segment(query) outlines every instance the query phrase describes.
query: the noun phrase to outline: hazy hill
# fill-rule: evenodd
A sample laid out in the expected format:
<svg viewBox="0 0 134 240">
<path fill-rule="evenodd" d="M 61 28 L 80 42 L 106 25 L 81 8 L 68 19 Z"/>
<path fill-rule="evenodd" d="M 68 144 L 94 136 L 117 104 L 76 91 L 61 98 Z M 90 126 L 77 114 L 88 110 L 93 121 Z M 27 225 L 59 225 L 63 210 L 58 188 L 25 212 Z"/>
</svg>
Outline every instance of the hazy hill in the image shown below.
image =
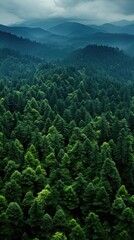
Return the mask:
<svg viewBox="0 0 134 240">
<path fill-rule="evenodd" d="M 117 26 L 109 23 L 108 23 L 98 26 L 98 30 L 110 33 L 118 33 L 122 32 L 122 28 L 123 29 L 121 26 Z"/>
<path fill-rule="evenodd" d="M 124 33 L 126 33 L 133 34 L 134 36 L 134 23 L 129 25 L 128 25 L 123 28 Z"/>
<path fill-rule="evenodd" d="M 26 38 L 31 40 L 34 41 L 47 44 L 47 45 L 51 45 L 51 48 L 59 49 L 61 50 L 63 55 L 72 50 L 72 49 L 76 49 L 80 47 L 84 47 L 89 44 L 107 45 L 108 46 L 118 47 L 122 49 L 125 49 L 131 46 L 134 42 L 134 34 L 133 36 L 134 30 L 134 24 L 130 23 L 132 24 L 126 26 L 120 27 L 122 26 L 116 26 L 113 24 L 104 24 L 100 26 L 93 25 L 89 26 L 82 24 L 74 22 L 64 22 L 46 30 L 40 28 L 18 27 L 8 27 L 1 25 L 0 26 L 0 30 L 5 32 L 9 32 L 16 35 L 20 37 Z M 64 53 L 63 51 L 64 48 Z"/>
<path fill-rule="evenodd" d="M 128 47 L 134 43 L 134 35 L 124 34 L 105 33 L 100 33 L 102 32 L 93 34 L 90 35 L 80 36 L 76 38 L 75 36 L 74 38 L 72 37 L 69 41 L 70 45 L 71 45 L 75 48 L 83 47 L 89 44 L 105 45 L 109 46 L 116 47 L 123 49 Z"/>
<path fill-rule="evenodd" d="M 122 20 L 118 21 L 115 21 L 111 23 L 114 25 L 121 26 L 125 26 L 131 24 L 129 25 L 134 24 L 134 21 Z"/>
<path fill-rule="evenodd" d="M 127 27 L 127 26 L 124 28 L 110 24 L 106 24 L 99 26 L 88 26 L 81 24 L 72 22 L 68 22 L 66 23 L 60 24 L 52 28 L 51 28 L 47 30 L 57 35 L 62 35 L 60 36 L 68 37 L 67 38 L 64 42 L 65 45 L 69 45 L 75 48 L 83 47 L 89 44 L 100 44 L 116 47 L 122 48 L 126 48 L 134 43 L 134 35 L 127 33 L 131 32 L 133 32 L 129 30 L 133 27 Z M 126 33 L 123 32 L 127 31 L 126 32 Z"/>
<path fill-rule="evenodd" d="M 59 58 L 66 54 L 66 50 L 60 49 L 56 46 L 49 44 L 42 44 L 26 39 L 21 38 L 23 37 L 18 37 L 15 35 L 8 33 L 0 31 L 0 48 L 7 48 L 12 49 L 18 51 L 23 54 L 26 54 L 35 56 L 47 59 L 47 60 L 52 59 Z"/>
<path fill-rule="evenodd" d="M 105 46 L 89 45 L 84 48 L 79 49 L 73 52 L 72 53 L 66 61 L 66 63 L 71 63 L 76 66 L 99 68 L 105 71 L 112 76 L 117 77 L 123 78 L 128 79 L 126 80 L 132 79 L 134 70 L 134 60 L 130 57 L 126 55 L 121 51 L 117 48 L 109 47 Z"/>
<path fill-rule="evenodd" d="M 1 25 L 0 26 L 0 31 L 1 31 L 13 34 L 19 37 L 24 37 L 22 38 L 30 39 L 30 40 L 39 42 L 44 43 L 50 42 L 54 44 L 58 43 L 60 39 L 60 42 L 61 42 L 65 39 L 63 38 L 61 39 L 62 38 L 58 36 L 49 32 L 48 31 L 41 28 L 37 28 L 23 27 L 12 27 Z"/>
<path fill-rule="evenodd" d="M 48 54 L 47 46 L 40 44 L 36 42 L 33 42 L 27 39 L 24 39 L 15 35 L 8 33 L 0 31 L 0 48 L 9 48 L 20 52 L 25 54 L 29 54 L 33 55 L 42 56 L 42 57 Z"/>
<path fill-rule="evenodd" d="M 78 48 L 87 46 L 87 45 L 91 44 L 104 45 L 108 46 L 117 47 L 121 49 L 127 49 L 134 44 L 134 35 L 117 33 L 107 33 L 106 30 L 112 28 L 120 29 L 120 27 L 115 26 L 107 24 L 102 26 L 100 26 L 100 30 L 94 27 L 90 27 L 82 24 L 71 22 L 58 25 L 53 28 L 49 29 L 49 31 L 38 28 L 16 27 L 7 27 L 0 24 L 0 48 L 8 48 L 16 50 L 22 53 L 36 56 L 50 60 L 50 59 L 65 58 L 70 53 Z M 106 29 L 102 29 L 103 26 Z M 49 32 L 53 30 L 53 33 Z M 130 30 L 132 27 L 129 26 Z"/>
<path fill-rule="evenodd" d="M 33 19 L 27 20 L 20 24 L 19 25 L 19 26 L 28 27 L 37 28 L 47 29 L 55 26 L 59 24 L 67 22 L 68 20 L 62 17 L 53 17 L 55 18 L 42 19 L 44 20 L 38 19 Z M 12 26 L 18 26 L 18 25 L 19 24 L 15 24 Z"/>
<path fill-rule="evenodd" d="M 130 24 L 123 26 L 119 26 L 112 24 L 106 23 L 108 24 L 104 24 L 102 25 L 97 27 L 97 29 L 101 31 L 101 32 L 104 31 L 108 33 L 118 33 L 129 34 L 134 35 L 134 24 Z"/>
<path fill-rule="evenodd" d="M 134 44 L 132 45 L 125 50 L 126 53 L 128 54 L 132 57 L 134 57 Z"/>
<path fill-rule="evenodd" d="M 89 40 L 91 43 L 100 44 L 111 46 L 123 48 L 130 45 L 134 42 L 134 35 L 125 34 L 121 34 L 107 33 L 97 33 L 95 34 L 91 36 L 90 36 Z"/>
<path fill-rule="evenodd" d="M 91 27 L 87 26 L 86 25 L 74 22 L 67 22 L 65 23 L 64 23 L 57 25 L 54 27 L 53 28 L 49 28 L 48 31 L 52 32 L 52 33 L 65 36 L 70 37 L 78 36 L 77 37 L 81 36 L 85 35 L 92 34 L 96 32 L 97 32 L 97 30 Z"/>
</svg>

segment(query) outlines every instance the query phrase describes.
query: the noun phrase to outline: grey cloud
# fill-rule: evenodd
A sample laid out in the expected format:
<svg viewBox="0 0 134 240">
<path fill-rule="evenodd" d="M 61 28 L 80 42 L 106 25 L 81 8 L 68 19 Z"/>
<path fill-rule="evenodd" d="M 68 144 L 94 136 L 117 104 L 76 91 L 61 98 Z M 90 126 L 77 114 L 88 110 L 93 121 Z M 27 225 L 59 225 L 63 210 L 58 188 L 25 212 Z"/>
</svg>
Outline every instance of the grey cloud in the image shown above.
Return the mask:
<svg viewBox="0 0 134 240">
<path fill-rule="evenodd" d="M 25 0 L 21 1 L 17 0 L 0 0 L 0 23 L 7 22 L 13 22 L 21 20 L 26 21 L 24 20 L 37 19 L 43 19 L 59 17 L 69 19 L 78 20 L 82 22 L 83 20 L 88 23 L 89 22 L 96 22 L 100 23 L 108 21 L 118 20 L 123 19 L 130 19 L 134 18 L 134 0 Z"/>
<path fill-rule="evenodd" d="M 131 15 L 129 14 L 134 14 L 134 0 L 121 0 L 123 1 L 120 0 L 120 6 L 122 10 L 123 13 L 126 14 Z"/>
<path fill-rule="evenodd" d="M 134 0 L 112 0 L 111 2 L 117 7 L 118 11 L 125 14 L 125 15 L 129 14 L 127 15 L 132 14 L 134 14 Z M 104 3 L 106 3 L 106 0 L 104 0 Z"/>
<path fill-rule="evenodd" d="M 86 2 L 86 3 L 91 2 L 96 0 L 55 0 L 55 3 L 59 5 L 59 6 L 66 7 L 73 7 L 77 5 L 82 4 Z"/>
</svg>

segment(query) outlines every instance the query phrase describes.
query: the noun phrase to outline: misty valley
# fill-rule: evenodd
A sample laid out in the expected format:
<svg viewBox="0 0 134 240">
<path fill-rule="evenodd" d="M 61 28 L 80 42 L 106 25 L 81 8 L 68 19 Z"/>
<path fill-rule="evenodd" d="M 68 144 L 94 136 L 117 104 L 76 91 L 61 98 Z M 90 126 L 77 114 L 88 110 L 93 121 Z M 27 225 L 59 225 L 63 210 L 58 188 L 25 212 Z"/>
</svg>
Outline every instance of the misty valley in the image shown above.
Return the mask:
<svg viewBox="0 0 134 240">
<path fill-rule="evenodd" d="M 134 98 L 134 21 L 123 21 L 107 23 L 101 25 L 85 24 L 74 21 L 65 21 L 61 23 L 49 25 L 41 23 L 37 23 L 14 25 L 0 25 L 0 240 L 134 240 L 134 235 Z"/>
<path fill-rule="evenodd" d="M 85 25 L 80 23 L 74 22 L 67 22 L 56 25 L 50 28 L 46 29 L 39 27 L 17 26 L 8 26 L 0 25 L 0 48 L 9 48 L 22 53 L 22 54 L 26 54 L 33 55 L 37 57 L 45 58 L 47 60 L 58 59 L 63 59 L 78 48 L 83 48 L 89 45 L 105 45 L 111 47 L 116 47 L 123 51 L 129 55 L 134 56 L 134 23 L 132 22 L 125 26 L 119 26 L 111 24 L 104 24 L 99 26 L 93 25 Z"/>
</svg>

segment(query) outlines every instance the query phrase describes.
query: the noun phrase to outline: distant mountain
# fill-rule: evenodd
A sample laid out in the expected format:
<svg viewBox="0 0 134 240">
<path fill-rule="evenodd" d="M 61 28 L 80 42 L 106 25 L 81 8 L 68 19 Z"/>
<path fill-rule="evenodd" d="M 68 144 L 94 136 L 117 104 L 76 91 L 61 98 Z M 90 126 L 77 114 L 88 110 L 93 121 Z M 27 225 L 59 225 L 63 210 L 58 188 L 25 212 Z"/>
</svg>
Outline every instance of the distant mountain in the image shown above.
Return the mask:
<svg viewBox="0 0 134 240">
<path fill-rule="evenodd" d="M 108 23 L 98 26 L 98 30 L 102 31 L 100 32 L 114 33 L 121 33 L 122 31 L 122 27 L 118 26 Z"/>
<path fill-rule="evenodd" d="M 85 36 L 78 36 L 80 37 L 70 39 L 70 45 L 71 45 L 76 48 L 83 47 L 89 44 L 105 45 L 113 47 L 117 47 L 123 49 L 128 47 L 134 43 L 134 35 L 124 34 L 119 34 L 107 33 L 103 33 L 99 32 L 101 33 L 97 33 Z"/>
<path fill-rule="evenodd" d="M 46 46 L 35 42 L 31 42 L 30 40 L 24 39 L 15 35 L 8 33 L 0 31 L 0 48 L 7 48 L 15 50 L 25 54 L 29 54 L 38 56 L 45 57 L 45 54 L 47 54 L 47 48 Z"/>
<path fill-rule="evenodd" d="M 20 26 L 24 27 L 37 28 L 47 29 L 55 26 L 59 24 L 67 22 L 68 21 L 67 17 L 66 19 L 62 17 L 54 17 L 56 18 L 51 18 L 40 20 L 36 19 L 28 20 L 19 25 Z M 18 26 L 18 24 L 14 24 L 13 26 L 16 26 L 14 27 Z"/>
<path fill-rule="evenodd" d="M 56 35 L 51 33 L 46 30 L 39 28 L 20 27 L 12 27 L 1 25 L 0 26 L 0 31 L 1 31 L 13 34 L 19 37 L 24 37 L 22 38 L 30 39 L 30 40 L 42 43 L 49 43 L 47 42 L 55 44 L 59 42 L 60 39 L 60 42 L 64 41 L 64 39 L 58 38 L 60 37 Z"/>
<path fill-rule="evenodd" d="M 98 30 L 100 30 L 100 32 L 115 33 L 129 34 L 134 35 L 134 24 L 130 24 L 125 26 L 119 26 L 107 23 L 108 24 L 104 24 L 100 26 L 98 26 Z"/>
<path fill-rule="evenodd" d="M 125 53 L 132 57 L 134 57 L 134 44 L 130 46 L 126 49 L 125 48 Z"/>
<path fill-rule="evenodd" d="M 49 27 L 48 31 L 55 34 L 64 36 L 69 37 L 78 37 L 87 35 L 92 34 L 96 32 L 97 32 L 97 30 L 91 27 L 87 26 L 86 25 L 74 22 L 65 22 L 67 23 L 63 23 L 55 26 L 56 27 L 50 28 Z"/>
<path fill-rule="evenodd" d="M 106 24 L 99 26 L 87 26 L 79 23 L 69 22 L 68 23 L 64 23 L 56 26 L 52 28 L 48 29 L 48 31 L 54 33 L 52 34 L 60 35 L 66 37 L 66 39 L 64 42 L 65 45 L 68 45 L 76 49 L 76 48 L 83 47 L 89 44 L 93 44 L 104 45 L 122 48 L 126 48 L 134 43 L 134 35 L 130 34 L 133 32 L 134 33 L 131 29 L 132 29 L 132 26 L 127 28 L 127 26 L 123 28 L 118 26 L 115 26 L 111 24 Z"/>
<path fill-rule="evenodd" d="M 123 31 L 124 33 L 133 34 L 134 36 L 134 23 L 132 24 L 130 24 L 124 27 L 123 26 Z"/>
<path fill-rule="evenodd" d="M 105 24 L 98 26 L 93 25 L 89 26 L 82 24 L 74 22 L 64 22 L 64 23 L 56 25 L 55 27 L 50 28 L 47 30 L 40 28 L 18 27 L 9 27 L 1 25 L 0 26 L 0 31 L 8 32 L 27 39 L 34 41 L 51 45 L 52 48 L 64 50 L 66 49 L 67 52 L 71 51 L 70 50 L 85 46 L 89 44 L 97 44 L 101 45 L 101 44 L 115 47 L 124 48 L 122 49 L 127 48 L 134 43 L 134 24 L 128 25 L 124 27 L 118 26 L 116 26 L 112 24 Z"/>
<path fill-rule="evenodd" d="M 28 40 L 29 39 L 23 39 L 22 37 L 18 37 L 15 35 L 8 33 L 0 31 L 0 48 L 7 48 L 12 49 L 16 51 L 18 51 L 23 54 L 33 55 L 34 56 L 44 58 L 48 60 L 50 59 L 61 58 L 63 53 L 63 56 L 65 56 L 66 52 L 66 50 L 60 49 L 51 45 L 47 44 L 42 44 Z"/>
<path fill-rule="evenodd" d="M 72 52 L 69 57 L 64 61 L 67 63 L 72 64 L 75 66 L 79 66 L 89 68 L 93 67 L 94 68 L 98 68 L 98 67 L 109 74 L 114 77 L 119 77 L 119 72 L 120 74 L 120 78 L 122 78 L 126 79 L 126 75 L 128 80 L 132 79 L 134 70 L 134 60 L 128 56 L 126 55 L 121 51 L 119 49 L 105 46 L 89 45 L 84 48 L 82 48 Z"/>
<path fill-rule="evenodd" d="M 48 30 L 46 30 L 39 28 L 17 27 L 9 27 L 0 25 L 0 47 L 9 48 L 19 51 L 25 54 L 28 54 L 48 59 L 62 58 L 66 57 L 69 53 L 78 48 L 86 46 L 90 44 L 105 45 L 115 47 L 122 49 L 127 49 L 134 44 L 134 35 L 118 33 L 109 33 L 106 31 L 113 31 L 115 30 L 119 31 L 121 27 L 118 27 L 111 24 L 107 24 L 100 26 L 93 27 L 84 25 L 79 23 L 71 22 L 67 22 L 69 23 L 64 23 L 56 26 Z M 127 32 L 127 28 L 131 32 L 133 28 L 133 24 L 125 27 Z"/>
<path fill-rule="evenodd" d="M 134 21 L 122 20 L 118 21 L 115 21 L 110 24 L 112 24 L 117 26 L 121 26 L 122 27 L 127 25 L 134 24 Z"/>
</svg>

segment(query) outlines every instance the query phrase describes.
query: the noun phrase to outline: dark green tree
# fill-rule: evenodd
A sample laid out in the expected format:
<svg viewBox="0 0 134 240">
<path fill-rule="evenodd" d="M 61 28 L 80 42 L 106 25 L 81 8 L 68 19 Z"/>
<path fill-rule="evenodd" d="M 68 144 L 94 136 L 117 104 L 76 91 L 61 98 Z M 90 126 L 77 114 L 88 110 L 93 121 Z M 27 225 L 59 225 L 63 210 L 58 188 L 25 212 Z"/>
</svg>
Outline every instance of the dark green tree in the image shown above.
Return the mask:
<svg viewBox="0 0 134 240">
<path fill-rule="evenodd" d="M 114 195 L 121 185 L 121 179 L 118 171 L 114 162 L 108 158 L 106 158 L 102 167 L 101 174 L 100 172 L 101 180 L 102 184 L 105 186 L 106 190 L 109 194 L 113 196 Z"/>
<path fill-rule="evenodd" d="M 99 219 L 98 215 L 94 214 L 96 213 L 90 212 L 88 216 L 86 217 L 85 224 L 85 230 L 87 238 L 96 239 L 100 240 L 103 239 L 101 240 L 107 239 L 107 236 L 105 232 Z"/>
</svg>

